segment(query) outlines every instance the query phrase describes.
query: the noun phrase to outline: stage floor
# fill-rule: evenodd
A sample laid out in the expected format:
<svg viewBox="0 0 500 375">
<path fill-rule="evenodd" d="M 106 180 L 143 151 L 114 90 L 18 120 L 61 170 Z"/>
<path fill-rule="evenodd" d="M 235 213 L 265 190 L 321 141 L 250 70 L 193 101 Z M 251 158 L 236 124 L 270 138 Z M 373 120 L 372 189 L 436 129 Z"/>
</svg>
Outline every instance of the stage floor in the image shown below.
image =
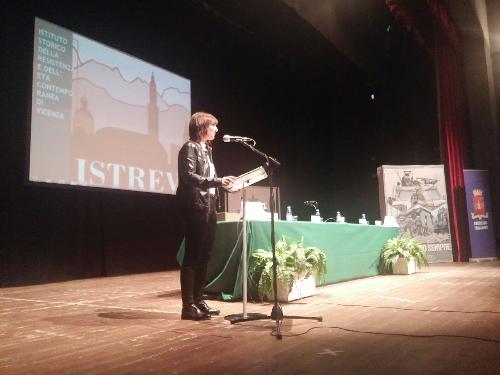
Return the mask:
<svg viewBox="0 0 500 375">
<path fill-rule="evenodd" d="M 491 374 L 500 372 L 500 261 L 486 263 L 433 265 L 418 274 L 407 276 L 378 276 L 341 283 L 319 288 L 315 296 L 283 305 L 284 314 L 306 316 L 323 316 L 323 322 L 285 319 L 282 327 L 283 339 L 278 341 L 273 335 L 275 324 L 272 320 L 248 322 L 232 325 L 222 316 L 242 312 L 242 303 L 211 301 L 213 305 L 221 309 L 222 315 L 203 322 L 180 321 L 181 301 L 177 271 L 75 281 L 53 284 L 0 289 L 0 374 L 339 374 Z M 272 305 L 249 303 L 248 312 L 270 313 Z"/>
</svg>

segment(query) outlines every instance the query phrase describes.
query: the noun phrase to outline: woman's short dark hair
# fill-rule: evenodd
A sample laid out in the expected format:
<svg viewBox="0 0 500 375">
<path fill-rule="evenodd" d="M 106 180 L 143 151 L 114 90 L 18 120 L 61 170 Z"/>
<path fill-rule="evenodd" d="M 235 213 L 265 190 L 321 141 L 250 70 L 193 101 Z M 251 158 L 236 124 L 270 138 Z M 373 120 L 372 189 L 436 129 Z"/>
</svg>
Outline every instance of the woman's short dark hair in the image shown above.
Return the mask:
<svg viewBox="0 0 500 375">
<path fill-rule="evenodd" d="M 206 133 L 209 126 L 218 124 L 218 120 L 211 114 L 204 112 L 197 112 L 192 115 L 189 125 L 189 136 L 192 141 L 200 142 L 201 136 Z"/>
</svg>

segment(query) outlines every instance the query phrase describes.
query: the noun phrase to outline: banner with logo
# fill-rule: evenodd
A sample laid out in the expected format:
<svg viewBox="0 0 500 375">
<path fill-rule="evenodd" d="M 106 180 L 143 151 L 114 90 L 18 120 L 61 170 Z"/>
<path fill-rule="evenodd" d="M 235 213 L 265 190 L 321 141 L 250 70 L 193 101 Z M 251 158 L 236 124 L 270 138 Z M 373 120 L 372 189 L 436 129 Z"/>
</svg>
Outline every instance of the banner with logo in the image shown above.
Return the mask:
<svg viewBox="0 0 500 375">
<path fill-rule="evenodd" d="M 407 234 L 421 242 L 425 249 L 429 262 L 453 262 L 445 178 L 443 165 L 409 165 L 405 166 L 383 165 L 377 169 L 379 181 L 379 194 L 381 214 L 382 218 L 387 215 L 395 217 L 400 228 L 400 234 Z"/>
<path fill-rule="evenodd" d="M 496 247 L 491 208 L 491 202 L 488 173 L 488 170 L 464 170 L 464 178 L 467 206 L 468 223 L 469 227 L 471 250 L 471 260 L 475 260 L 496 258 Z"/>
</svg>

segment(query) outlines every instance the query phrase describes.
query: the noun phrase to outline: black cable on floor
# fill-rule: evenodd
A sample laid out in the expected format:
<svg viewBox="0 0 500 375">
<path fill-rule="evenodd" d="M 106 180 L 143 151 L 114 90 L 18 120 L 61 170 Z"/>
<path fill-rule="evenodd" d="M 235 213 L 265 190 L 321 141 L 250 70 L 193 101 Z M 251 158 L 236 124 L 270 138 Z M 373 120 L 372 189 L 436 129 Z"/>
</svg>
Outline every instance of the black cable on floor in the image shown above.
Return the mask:
<svg viewBox="0 0 500 375">
<path fill-rule="evenodd" d="M 367 305 L 351 304 L 329 303 L 321 303 L 319 304 L 334 305 L 348 307 L 361 307 L 365 308 L 386 309 L 391 309 L 411 311 L 416 311 L 436 313 L 459 313 L 468 314 L 483 313 L 496 314 L 500 314 L 500 311 L 482 310 L 472 311 L 450 310 L 436 310 L 428 309 L 406 308 L 402 307 L 384 306 L 373 306 Z"/>
<path fill-rule="evenodd" d="M 377 332 L 369 331 L 365 331 L 350 329 L 342 327 L 334 326 L 322 326 L 320 327 L 312 327 L 301 333 L 295 334 L 282 334 L 283 337 L 295 337 L 304 335 L 315 329 L 336 329 L 349 332 L 356 333 L 370 334 L 377 335 L 392 336 L 396 336 L 414 338 L 458 338 L 475 340 L 500 344 L 500 339 L 496 339 L 479 337 L 474 336 L 454 335 L 437 334 L 435 335 L 419 335 L 396 333 Z M 276 334 L 275 329 L 270 334 L 274 336 Z"/>
</svg>

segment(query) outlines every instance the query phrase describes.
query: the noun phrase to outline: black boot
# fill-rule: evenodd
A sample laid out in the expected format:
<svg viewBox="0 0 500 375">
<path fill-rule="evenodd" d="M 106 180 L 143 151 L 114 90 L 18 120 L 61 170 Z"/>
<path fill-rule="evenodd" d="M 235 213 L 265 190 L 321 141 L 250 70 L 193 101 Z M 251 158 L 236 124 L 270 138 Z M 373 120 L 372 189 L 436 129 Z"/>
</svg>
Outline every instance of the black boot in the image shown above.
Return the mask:
<svg viewBox="0 0 500 375">
<path fill-rule="evenodd" d="M 209 307 L 203 299 L 204 290 L 206 279 L 207 272 L 207 268 L 206 264 L 202 264 L 197 270 L 194 282 L 194 298 L 195 304 L 199 310 L 207 314 L 212 316 L 220 314 L 220 310 L 213 308 Z"/>
<path fill-rule="evenodd" d="M 182 307 L 181 319 L 194 320 L 198 320 L 207 319 L 210 317 L 209 314 L 202 311 L 194 304 L 193 292 L 194 288 L 194 273 L 192 267 L 182 267 L 180 277 L 183 308 Z"/>
<path fill-rule="evenodd" d="M 208 306 L 206 302 L 202 300 L 200 300 L 195 303 L 195 304 L 198 309 L 203 312 L 211 316 L 219 315 L 220 314 L 220 310 L 213 308 Z"/>
<path fill-rule="evenodd" d="M 183 305 L 181 316 L 182 321 L 183 320 L 200 320 L 209 319 L 210 315 L 200 310 L 196 305 L 192 304 L 188 305 Z"/>
</svg>

